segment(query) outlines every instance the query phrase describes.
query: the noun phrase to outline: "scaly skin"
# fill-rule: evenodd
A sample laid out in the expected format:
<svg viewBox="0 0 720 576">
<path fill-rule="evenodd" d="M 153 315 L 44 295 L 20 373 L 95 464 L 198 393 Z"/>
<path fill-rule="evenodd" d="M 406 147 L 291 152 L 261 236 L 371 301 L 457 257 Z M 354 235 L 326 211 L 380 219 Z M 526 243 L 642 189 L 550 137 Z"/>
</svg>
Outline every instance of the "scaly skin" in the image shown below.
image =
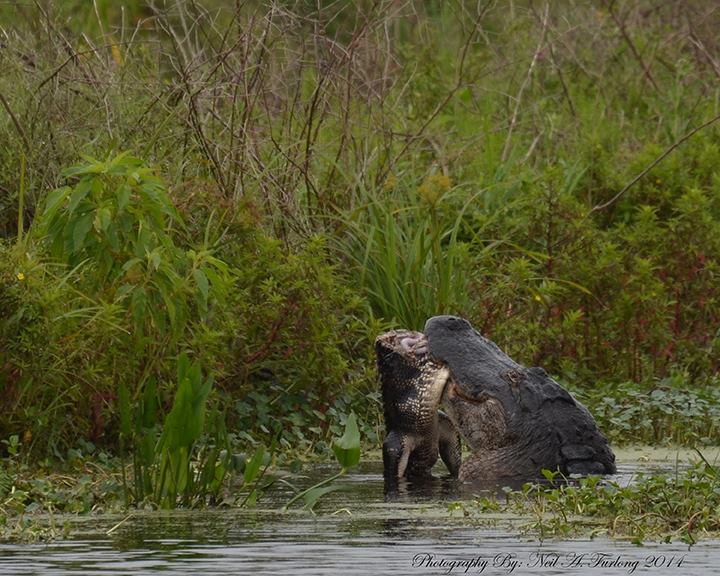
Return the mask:
<svg viewBox="0 0 720 576">
<path fill-rule="evenodd" d="M 449 316 L 437 316 L 428 320 L 424 329 L 434 370 L 449 369 L 451 375 L 442 397 L 443 406 L 474 454 L 461 465 L 460 479 L 488 483 L 531 479 L 540 476 L 542 469 L 558 470 L 564 474 L 611 474 L 616 472 L 615 456 L 588 410 L 540 368 L 526 368 L 516 363 L 489 340 L 480 335 L 465 319 Z"/>
<path fill-rule="evenodd" d="M 425 339 L 423 333 L 402 330 L 385 333 L 377 338 L 375 344 L 383 400 L 386 429 L 386 436 L 383 447 L 384 476 L 386 488 L 392 488 L 400 478 L 408 478 L 430 476 L 430 471 L 440 455 L 452 475 L 457 476 L 461 462 L 461 450 L 459 437 L 449 418 L 438 410 L 449 372 L 446 368 L 434 362 L 428 357 Z"/>
</svg>

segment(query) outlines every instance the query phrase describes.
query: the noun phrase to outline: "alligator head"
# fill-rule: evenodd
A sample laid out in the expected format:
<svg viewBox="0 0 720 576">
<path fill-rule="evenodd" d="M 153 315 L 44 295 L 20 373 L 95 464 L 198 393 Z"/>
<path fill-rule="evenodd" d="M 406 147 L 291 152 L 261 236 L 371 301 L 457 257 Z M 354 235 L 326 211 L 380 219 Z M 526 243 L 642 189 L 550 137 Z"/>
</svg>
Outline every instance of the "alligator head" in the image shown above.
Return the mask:
<svg viewBox="0 0 720 576">
<path fill-rule="evenodd" d="M 443 406 L 474 454 L 464 463 L 460 472 L 461 479 L 477 480 L 526 479 L 539 476 L 542 469 L 559 470 L 565 474 L 615 473 L 614 455 L 589 412 L 541 368 L 526 368 L 514 361 L 463 319 L 451 316 L 437 316 L 428 320 L 425 327 L 428 349 L 433 363 L 449 368 L 450 376 L 442 398 Z"/>
</svg>

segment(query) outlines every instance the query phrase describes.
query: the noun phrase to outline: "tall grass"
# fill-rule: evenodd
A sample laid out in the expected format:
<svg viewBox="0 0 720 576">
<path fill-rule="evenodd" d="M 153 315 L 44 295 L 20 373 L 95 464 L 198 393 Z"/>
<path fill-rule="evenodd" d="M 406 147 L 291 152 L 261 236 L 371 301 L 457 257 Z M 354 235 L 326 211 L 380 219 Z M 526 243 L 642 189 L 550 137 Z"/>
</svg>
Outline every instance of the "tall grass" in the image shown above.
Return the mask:
<svg viewBox="0 0 720 576">
<path fill-rule="evenodd" d="M 377 316 L 406 327 L 421 329 L 426 319 L 433 315 L 447 313 L 464 314 L 468 309 L 468 287 L 471 262 L 468 243 L 461 241 L 464 213 L 450 214 L 443 210 L 442 201 L 449 202 L 448 196 L 452 195 L 449 178 L 443 176 L 429 177 L 419 188 L 383 197 L 372 193 L 367 193 L 367 204 L 351 212 L 344 220 L 346 230 L 340 243 L 340 250 L 345 257 L 354 264 L 359 282 Z"/>
</svg>

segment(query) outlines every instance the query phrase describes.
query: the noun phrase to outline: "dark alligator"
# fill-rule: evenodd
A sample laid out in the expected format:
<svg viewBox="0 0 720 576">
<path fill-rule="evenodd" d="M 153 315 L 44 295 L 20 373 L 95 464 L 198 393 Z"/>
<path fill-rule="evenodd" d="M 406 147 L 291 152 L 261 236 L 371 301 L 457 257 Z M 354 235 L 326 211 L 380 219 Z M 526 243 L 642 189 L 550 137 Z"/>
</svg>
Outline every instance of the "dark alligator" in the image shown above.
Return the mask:
<svg viewBox="0 0 720 576">
<path fill-rule="evenodd" d="M 514 361 L 463 319 L 451 316 L 436 316 L 427 321 L 424 332 L 430 354 L 428 366 L 433 366 L 437 377 L 444 375 L 443 368 L 449 368 L 450 376 L 442 396 L 443 406 L 472 451 L 472 456 L 462 463 L 459 479 L 483 482 L 517 481 L 540 477 L 542 469 L 557 470 L 566 475 L 611 474 L 616 472 L 615 457 L 588 410 L 577 401 L 541 368 L 526 368 Z M 426 379 L 433 380 L 432 372 L 425 369 Z"/>
<path fill-rule="evenodd" d="M 380 378 L 386 427 L 386 437 L 383 444 L 384 477 L 386 488 L 392 488 L 400 478 L 414 478 L 430 476 L 430 471 L 440 456 L 452 475 L 457 476 L 461 463 L 461 446 L 458 434 L 449 418 L 438 410 L 441 397 L 448 378 L 448 369 L 432 361 L 428 356 L 426 342 L 422 333 L 405 330 L 384 333 L 376 339 L 375 347 Z"/>
</svg>

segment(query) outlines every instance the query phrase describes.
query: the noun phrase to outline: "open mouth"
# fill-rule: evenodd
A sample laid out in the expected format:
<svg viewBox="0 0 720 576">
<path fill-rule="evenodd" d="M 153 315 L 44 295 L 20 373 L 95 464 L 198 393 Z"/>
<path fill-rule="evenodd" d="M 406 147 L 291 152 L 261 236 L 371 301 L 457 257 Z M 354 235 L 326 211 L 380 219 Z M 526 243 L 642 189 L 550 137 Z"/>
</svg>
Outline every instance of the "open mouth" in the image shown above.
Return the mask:
<svg viewBox="0 0 720 576">
<path fill-rule="evenodd" d="M 422 356 L 427 355 L 428 351 L 427 340 L 424 334 L 417 332 L 408 332 L 398 336 L 397 341 L 400 347 L 405 353 L 417 356 Z"/>
<path fill-rule="evenodd" d="M 398 330 L 389 332 L 379 336 L 377 340 L 398 353 L 404 356 L 419 358 L 427 356 L 428 352 L 427 340 L 421 332 L 406 330 Z"/>
</svg>

